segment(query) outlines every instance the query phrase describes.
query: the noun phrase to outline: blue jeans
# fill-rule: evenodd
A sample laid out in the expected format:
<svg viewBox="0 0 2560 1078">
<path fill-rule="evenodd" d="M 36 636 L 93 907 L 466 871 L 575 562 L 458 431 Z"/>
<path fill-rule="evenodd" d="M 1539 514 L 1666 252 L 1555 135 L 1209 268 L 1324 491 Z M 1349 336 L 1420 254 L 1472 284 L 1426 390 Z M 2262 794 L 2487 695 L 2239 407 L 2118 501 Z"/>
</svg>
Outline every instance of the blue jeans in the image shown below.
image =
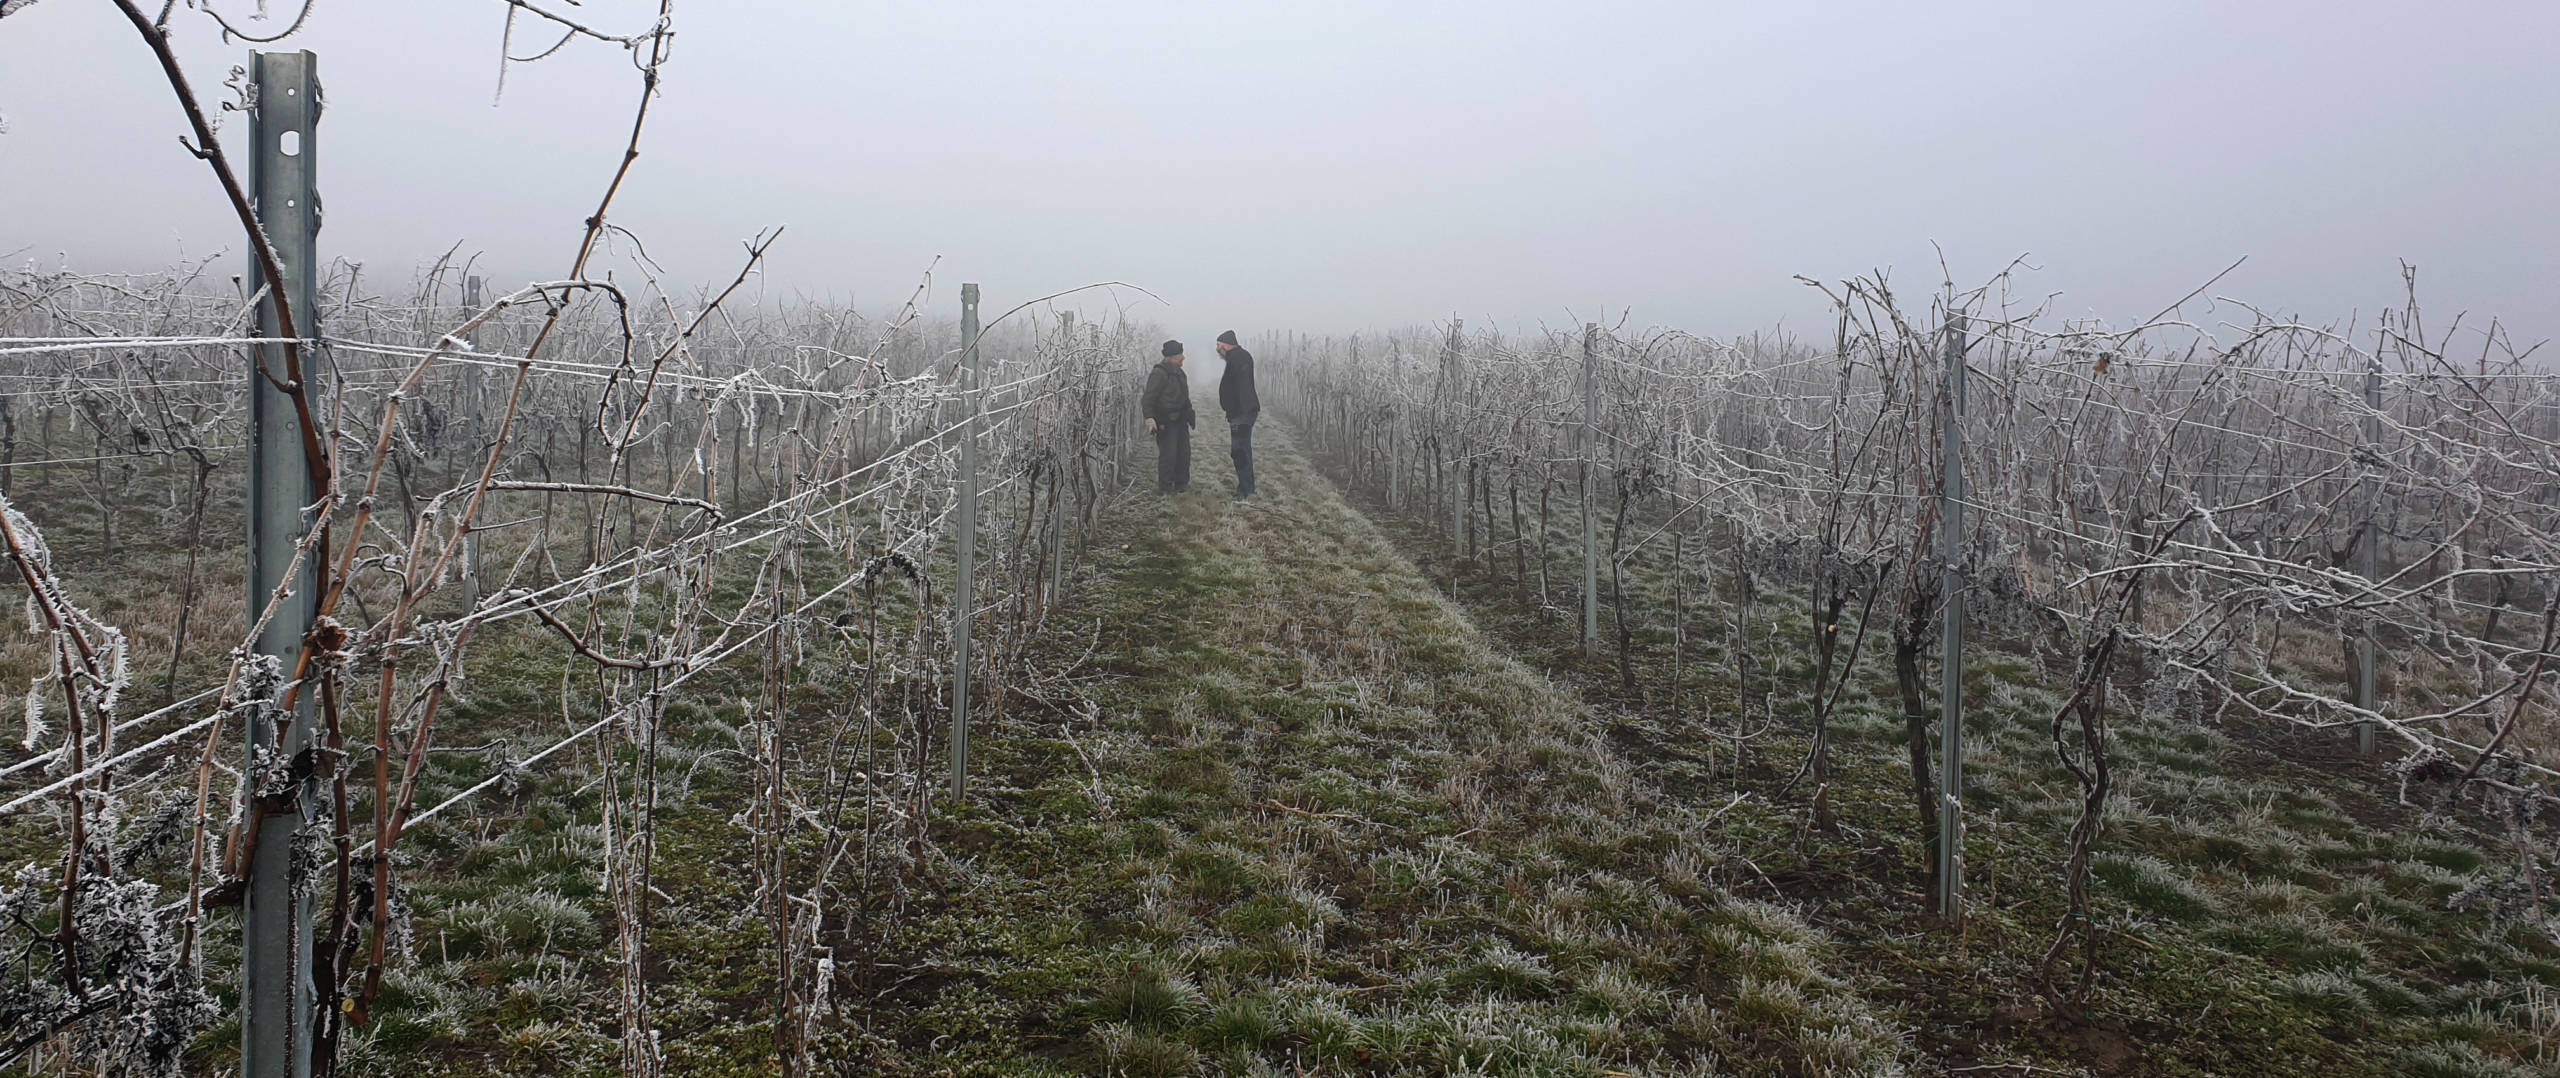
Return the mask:
<svg viewBox="0 0 2560 1078">
<path fill-rule="evenodd" d="M 1237 480 L 1236 498 L 1250 497 L 1255 490 L 1252 448 L 1252 428 L 1259 415 L 1257 411 L 1230 415 L 1228 419 L 1231 432 L 1231 449 Z"/>
</svg>

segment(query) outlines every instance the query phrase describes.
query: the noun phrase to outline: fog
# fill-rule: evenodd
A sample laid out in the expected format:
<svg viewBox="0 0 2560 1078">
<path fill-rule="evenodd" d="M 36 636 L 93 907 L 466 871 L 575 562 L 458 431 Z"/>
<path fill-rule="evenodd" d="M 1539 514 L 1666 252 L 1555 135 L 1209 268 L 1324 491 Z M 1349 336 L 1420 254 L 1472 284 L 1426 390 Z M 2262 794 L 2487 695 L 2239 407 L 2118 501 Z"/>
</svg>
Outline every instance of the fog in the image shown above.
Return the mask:
<svg viewBox="0 0 2560 1078">
<path fill-rule="evenodd" d="M 2147 316 L 2246 256 L 2212 292 L 2325 321 L 2398 303 L 2400 261 L 2417 264 L 2432 326 L 2497 316 L 2526 340 L 2560 331 L 2560 94 L 2553 81 L 2560 4 L 2144 3 L 2105 14 L 2046 4 L 1507 3 L 885 4 L 729 0 L 676 6 L 677 43 L 632 176 L 611 212 L 679 282 L 725 282 L 758 229 L 787 225 L 760 291 L 892 307 L 939 257 L 935 310 L 957 306 L 956 282 L 983 281 L 990 308 L 1097 280 L 1144 285 L 1116 296 L 1205 354 L 1218 328 L 1342 330 L 1447 319 L 1520 326 L 1603 317 L 1729 335 L 1784 325 L 1828 333 L 1821 300 L 1794 275 L 1833 279 L 1886 267 L 1906 290 L 1979 281 L 2023 255 L 2022 293 L 2058 292 L 2057 312 L 2127 321 Z M 500 73 L 508 6 L 495 0 L 342 0 L 320 3 L 289 45 L 317 51 L 329 108 L 318 135 L 325 255 L 363 261 L 373 282 L 401 282 L 456 242 L 499 280 L 559 275 L 628 135 L 639 79 L 628 54 L 588 39 Z M 110 3 L 42 0 L 0 20 L 0 254 L 13 264 L 130 271 L 240 248 L 210 175 L 176 143 L 185 126 L 151 55 Z M 184 7 L 175 14 L 189 75 L 209 100 L 248 50 Z M 555 7 L 609 33 L 644 31 L 656 4 L 595 0 Z M 542 52 L 559 34 L 528 15 L 515 23 L 516 54 Z M 293 0 L 273 0 L 266 29 L 292 18 Z M 255 4 L 216 0 L 237 21 Z"/>
</svg>

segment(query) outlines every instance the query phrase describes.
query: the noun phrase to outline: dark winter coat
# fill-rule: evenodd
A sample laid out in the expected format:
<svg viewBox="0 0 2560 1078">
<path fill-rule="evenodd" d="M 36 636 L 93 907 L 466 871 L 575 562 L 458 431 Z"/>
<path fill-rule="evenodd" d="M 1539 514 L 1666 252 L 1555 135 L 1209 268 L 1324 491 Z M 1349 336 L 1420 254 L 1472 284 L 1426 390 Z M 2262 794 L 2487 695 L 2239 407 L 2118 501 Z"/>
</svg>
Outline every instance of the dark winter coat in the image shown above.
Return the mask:
<svg viewBox="0 0 2560 1078">
<path fill-rule="evenodd" d="M 1187 375 L 1181 368 L 1168 362 L 1159 362 L 1149 373 L 1141 399 L 1142 414 L 1164 427 L 1180 426 L 1186 428 L 1196 426 L 1196 417 L 1189 390 Z"/>
<path fill-rule="evenodd" d="M 1225 368 L 1219 385 L 1219 402 L 1224 412 L 1231 417 L 1259 412 L 1258 394 L 1256 390 L 1254 357 L 1243 347 L 1231 347 L 1225 355 Z"/>
</svg>

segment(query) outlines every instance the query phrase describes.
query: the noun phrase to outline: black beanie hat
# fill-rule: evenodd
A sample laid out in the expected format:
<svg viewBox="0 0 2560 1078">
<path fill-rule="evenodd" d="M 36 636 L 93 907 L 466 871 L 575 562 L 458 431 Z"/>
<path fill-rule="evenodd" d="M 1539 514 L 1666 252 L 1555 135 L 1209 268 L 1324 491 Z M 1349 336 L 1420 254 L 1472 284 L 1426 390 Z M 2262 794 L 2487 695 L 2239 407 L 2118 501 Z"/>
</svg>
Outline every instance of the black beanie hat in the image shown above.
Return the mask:
<svg viewBox="0 0 2560 1078">
<path fill-rule="evenodd" d="M 1168 358 L 1183 354 L 1184 349 L 1182 344 L 1176 340 L 1166 340 L 1162 346 L 1162 356 Z"/>
<path fill-rule="evenodd" d="M 1216 339 L 1217 343 L 1223 343 L 1232 346 L 1238 345 L 1238 341 L 1234 330 L 1227 330 L 1218 335 Z"/>
</svg>

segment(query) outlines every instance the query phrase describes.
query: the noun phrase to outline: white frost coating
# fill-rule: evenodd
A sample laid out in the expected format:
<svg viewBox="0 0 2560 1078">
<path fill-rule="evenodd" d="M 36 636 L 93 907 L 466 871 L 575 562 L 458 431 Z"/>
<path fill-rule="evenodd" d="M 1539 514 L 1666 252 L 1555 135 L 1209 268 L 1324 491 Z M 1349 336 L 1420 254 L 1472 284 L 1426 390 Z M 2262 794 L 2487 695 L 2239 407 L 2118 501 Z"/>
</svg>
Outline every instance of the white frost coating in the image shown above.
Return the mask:
<svg viewBox="0 0 2560 1078">
<path fill-rule="evenodd" d="M 28 751 L 34 751 L 46 731 L 42 693 L 32 686 L 25 699 L 24 713 L 26 733 L 21 747 Z"/>
<path fill-rule="evenodd" d="M 100 703 L 101 711 L 111 715 L 130 679 L 129 663 L 130 652 L 125 635 L 120 629 L 99 623 L 108 635 L 108 679 Z"/>
</svg>

